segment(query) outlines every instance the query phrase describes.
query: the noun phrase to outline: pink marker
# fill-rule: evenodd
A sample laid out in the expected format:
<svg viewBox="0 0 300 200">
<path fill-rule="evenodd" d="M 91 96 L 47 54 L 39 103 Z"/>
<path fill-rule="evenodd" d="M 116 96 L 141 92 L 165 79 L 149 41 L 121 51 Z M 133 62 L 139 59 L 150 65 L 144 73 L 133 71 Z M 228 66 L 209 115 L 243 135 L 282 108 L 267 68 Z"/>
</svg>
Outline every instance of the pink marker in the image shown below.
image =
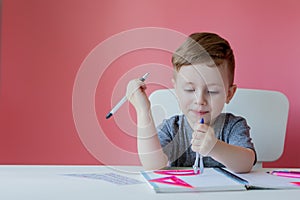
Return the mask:
<svg viewBox="0 0 300 200">
<path fill-rule="evenodd" d="M 278 176 L 293 178 L 300 178 L 300 172 L 292 171 L 272 171 L 274 172 L 270 172 L 270 174 Z"/>
</svg>

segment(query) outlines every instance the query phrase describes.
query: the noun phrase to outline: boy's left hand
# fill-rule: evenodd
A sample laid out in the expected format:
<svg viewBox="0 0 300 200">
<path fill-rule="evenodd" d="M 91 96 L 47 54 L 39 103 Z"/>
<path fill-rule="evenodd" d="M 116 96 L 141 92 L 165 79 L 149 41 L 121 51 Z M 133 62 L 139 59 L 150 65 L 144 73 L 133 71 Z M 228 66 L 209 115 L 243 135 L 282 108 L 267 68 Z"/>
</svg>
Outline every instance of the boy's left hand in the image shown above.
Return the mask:
<svg viewBox="0 0 300 200">
<path fill-rule="evenodd" d="M 215 134 L 214 129 L 206 124 L 197 123 L 194 127 L 194 131 L 192 135 L 192 142 L 191 140 L 192 147 L 191 145 L 192 150 L 204 156 L 207 156 L 211 151 L 214 147 L 218 140 L 215 136 Z"/>
</svg>

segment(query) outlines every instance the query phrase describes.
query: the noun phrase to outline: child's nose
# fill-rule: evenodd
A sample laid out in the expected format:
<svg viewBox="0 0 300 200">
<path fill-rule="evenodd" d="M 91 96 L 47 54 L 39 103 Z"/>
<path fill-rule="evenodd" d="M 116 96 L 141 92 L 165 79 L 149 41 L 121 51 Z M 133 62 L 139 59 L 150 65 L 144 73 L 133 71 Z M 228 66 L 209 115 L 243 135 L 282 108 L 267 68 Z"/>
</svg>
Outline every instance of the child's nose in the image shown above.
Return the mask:
<svg viewBox="0 0 300 200">
<path fill-rule="evenodd" d="M 206 96 L 204 92 L 195 92 L 196 102 L 196 104 L 202 105 L 206 105 L 207 103 L 207 101 Z"/>
</svg>

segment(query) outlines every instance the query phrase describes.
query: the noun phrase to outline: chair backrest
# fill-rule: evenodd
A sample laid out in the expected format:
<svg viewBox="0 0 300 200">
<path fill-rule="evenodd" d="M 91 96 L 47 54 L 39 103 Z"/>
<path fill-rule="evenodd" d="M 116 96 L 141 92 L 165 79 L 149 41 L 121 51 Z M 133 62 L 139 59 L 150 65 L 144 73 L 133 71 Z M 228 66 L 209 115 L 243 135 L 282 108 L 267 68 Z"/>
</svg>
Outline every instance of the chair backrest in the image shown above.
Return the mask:
<svg viewBox="0 0 300 200">
<path fill-rule="evenodd" d="M 238 88 L 230 103 L 224 106 L 223 112 L 228 112 L 246 118 L 247 122 L 251 128 L 251 136 L 257 152 L 257 162 L 268 162 L 277 160 L 283 153 L 286 130 L 288 116 L 289 104 L 287 97 L 283 94 L 276 91 L 246 89 Z M 173 89 L 162 89 L 154 91 L 149 97 L 155 125 L 159 125 L 163 120 L 181 112 L 177 102 L 176 96 Z"/>
</svg>

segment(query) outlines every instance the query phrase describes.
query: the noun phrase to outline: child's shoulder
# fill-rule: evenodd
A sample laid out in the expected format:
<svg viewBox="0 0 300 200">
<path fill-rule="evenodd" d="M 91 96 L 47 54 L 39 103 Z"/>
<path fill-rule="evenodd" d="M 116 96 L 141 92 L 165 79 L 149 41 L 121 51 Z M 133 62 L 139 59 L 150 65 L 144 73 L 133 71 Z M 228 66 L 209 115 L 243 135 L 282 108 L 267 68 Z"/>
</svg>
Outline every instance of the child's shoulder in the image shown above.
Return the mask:
<svg viewBox="0 0 300 200">
<path fill-rule="evenodd" d="M 183 115 L 173 115 L 175 116 L 171 116 L 171 117 L 164 120 L 164 123 L 173 124 L 181 124 L 183 120 L 184 121 L 185 120 L 185 116 Z"/>
<path fill-rule="evenodd" d="M 231 113 L 221 113 L 221 115 L 219 116 L 217 121 L 220 123 L 221 122 L 225 124 L 225 126 L 229 126 L 230 127 L 238 125 L 241 126 L 248 126 L 246 119 L 242 116 Z"/>
<path fill-rule="evenodd" d="M 222 113 L 228 121 L 242 121 L 246 119 L 242 116 L 231 113 Z"/>
<path fill-rule="evenodd" d="M 182 125 L 183 123 L 184 125 L 185 117 L 184 115 L 175 115 L 173 116 L 169 117 L 171 118 L 164 119 L 162 123 L 161 123 L 159 127 L 165 126 L 172 127 L 178 127 Z"/>
</svg>

